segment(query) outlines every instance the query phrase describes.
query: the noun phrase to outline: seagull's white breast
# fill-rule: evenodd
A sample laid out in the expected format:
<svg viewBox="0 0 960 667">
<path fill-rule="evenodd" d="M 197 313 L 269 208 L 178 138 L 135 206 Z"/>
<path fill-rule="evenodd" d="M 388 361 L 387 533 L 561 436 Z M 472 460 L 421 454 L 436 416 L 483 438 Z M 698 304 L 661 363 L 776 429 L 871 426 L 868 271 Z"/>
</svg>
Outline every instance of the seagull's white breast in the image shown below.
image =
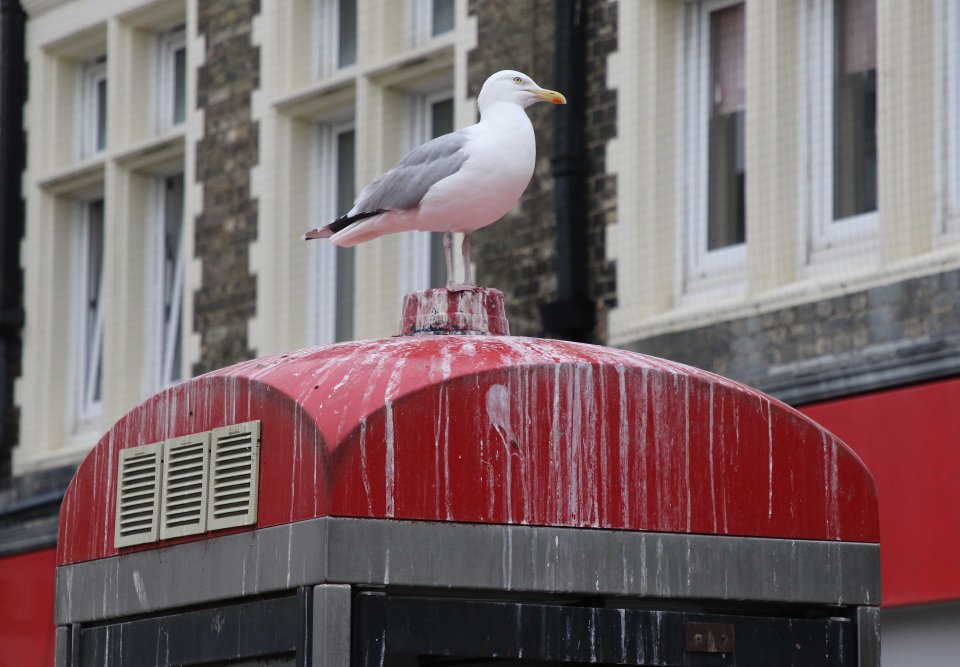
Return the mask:
<svg viewBox="0 0 960 667">
<path fill-rule="evenodd" d="M 420 205 L 415 228 L 427 231 L 443 231 L 470 232 L 497 221 L 516 204 L 531 179 L 535 165 L 535 137 L 532 125 L 525 111 L 518 104 L 502 103 L 486 112 L 481 122 L 467 129 L 470 137 L 464 147 L 467 159 L 458 172 L 438 182 L 428 191 Z"/>
</svg>

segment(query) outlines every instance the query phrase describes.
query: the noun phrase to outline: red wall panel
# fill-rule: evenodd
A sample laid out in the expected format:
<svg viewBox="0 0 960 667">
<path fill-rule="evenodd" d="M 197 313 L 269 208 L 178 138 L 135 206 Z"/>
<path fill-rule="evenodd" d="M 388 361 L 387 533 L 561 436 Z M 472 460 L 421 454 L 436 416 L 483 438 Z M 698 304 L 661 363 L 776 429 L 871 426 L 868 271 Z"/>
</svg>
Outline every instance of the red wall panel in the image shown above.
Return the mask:
<svg viewBox="0 0 960 667">
<path fill-rule="evenodd" d="M 15 667 L 48 666 L 53 664 L 54 648 L 54 633 L 53 614 L 54 596 L 55 548 L 50 548 L 0 559 L 0 667 Z"/>
<path fill-rule="evenodd" d="M 809 405 L 800 409 L 847 443 L 865 462 L 877 482 L 879 493 L 883 602 L 885 606 L 954 601 L 960 599 L 960 570 L 957 559 L 960 548 L 960 378 Z"/>
</svg>

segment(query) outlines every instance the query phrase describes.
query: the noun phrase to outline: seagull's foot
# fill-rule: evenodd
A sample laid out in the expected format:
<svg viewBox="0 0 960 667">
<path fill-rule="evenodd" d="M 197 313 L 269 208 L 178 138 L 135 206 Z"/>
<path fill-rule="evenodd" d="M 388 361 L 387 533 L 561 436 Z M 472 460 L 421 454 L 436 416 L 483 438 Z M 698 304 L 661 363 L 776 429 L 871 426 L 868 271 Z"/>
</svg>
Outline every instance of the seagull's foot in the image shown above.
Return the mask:
<svg viewBox="0 0 960 667">
<path fill-rule="evenodd" d="M 446 284 L 446 289 L 451 292 L 472 291 L 479 289 L 477 285 L 468 284 L 464 283 L 456 283 L 451 281 Z"/>
</svg>

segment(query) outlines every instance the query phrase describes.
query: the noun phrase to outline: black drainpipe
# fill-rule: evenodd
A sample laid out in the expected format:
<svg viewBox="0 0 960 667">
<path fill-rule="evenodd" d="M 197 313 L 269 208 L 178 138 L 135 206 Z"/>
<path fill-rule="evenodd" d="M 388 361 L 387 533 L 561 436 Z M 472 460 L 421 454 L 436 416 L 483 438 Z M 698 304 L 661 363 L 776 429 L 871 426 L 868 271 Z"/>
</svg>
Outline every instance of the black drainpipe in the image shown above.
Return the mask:
<svg viewBox="0 0 960 667">
<path fill-rule="evenodd" d="M 26 95 L 26 68 L 24 56 L 24 38 L 25 16 L 18 0 L 0 0 L 0 109 L 0 488 L 7 486 L 11 478 L 11 456 L 16 440 L 13 394 L 13 382 L 20 366 L 21 334 L 24 319 L 22 299 L 22 277 L 19 258 L 19 248 L 23 230 L 23 202 L 21 194 L 21 176 L 24 165 L 25 146 L 23 128 L 23 106 Z"/>
<path fill-rule="evenodd" d="M 585 202 L 585 179 L 587 172 L 587 159 L 584 139 L 586 78 L 585 73 L 586 45 L 586 3 L 582 0 L 556 0 L 555 87 L 567 96 L 567 105 L 557 108 L 555 116 L 554 155 L 551 161 L 551 173 L 554 178 L 555 198 L 555 262 L 558 284 L 556 301 L 540 305 L 543 325 L 549 335 L 568 340 L 588 342 L 592 340 L 595 321 L 595 305 L 590 296 L 590 277 L 588 268 L 587 217 Z"/>
</svg>

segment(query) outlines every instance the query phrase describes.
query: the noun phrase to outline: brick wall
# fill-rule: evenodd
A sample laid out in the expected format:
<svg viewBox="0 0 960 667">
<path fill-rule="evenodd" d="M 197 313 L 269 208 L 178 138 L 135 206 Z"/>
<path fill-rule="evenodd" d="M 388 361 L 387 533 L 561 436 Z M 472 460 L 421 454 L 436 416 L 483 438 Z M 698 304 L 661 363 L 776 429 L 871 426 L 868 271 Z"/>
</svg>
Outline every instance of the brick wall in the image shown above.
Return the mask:
<svg viewBox="0 0 960 667">
<path fill-rule="evenodd" d="M 205 63 L 198 71 L 197 103 L 204 111 L 204 136 L 197 146 L 197 180 L 203 185 L 203 212 L 196 220 L 196 255 L 202 262 L 202 282 L 194 301 L 194 328 L 201 336 L 201 356 L 192 373 L 198 374 L 256 356 L 248 344 L 247 326 L 256 309 L 256 279 L 249 271 L 249 246 L 257 237 L 258 202 L 250 195 L 250 169 L 258 163 L 258 124 L 251 120 L 251 94 L 259 85 L 259 49 L 251 44 L 252 19 L 259 11 L 259 0 L 206 0 L 199 4 L 199 31 L 206 40 Z"/>
<path fill-rule="evenodd" d="M 607 58 L 617 47 L 617 3 L 606 0 L 588 1 L 587 14 L 586 92 L 587 98 L 586 129 L 586 148 L 589 161 L 586 198 L 588 215 L 589 273 L 592 277 L 591 294 L 596 303 L 597 313 L 594 341 L 604 345 L 607 340 L 607 310 L 616 305 L 615 267 L 607 257 L 605 238 L 607 225 L 615 223 L 617 218 L 617 179 L 606 174 L 606 143 L 616 136 L 616 92 L 607 87 Z"/>
</svg>

